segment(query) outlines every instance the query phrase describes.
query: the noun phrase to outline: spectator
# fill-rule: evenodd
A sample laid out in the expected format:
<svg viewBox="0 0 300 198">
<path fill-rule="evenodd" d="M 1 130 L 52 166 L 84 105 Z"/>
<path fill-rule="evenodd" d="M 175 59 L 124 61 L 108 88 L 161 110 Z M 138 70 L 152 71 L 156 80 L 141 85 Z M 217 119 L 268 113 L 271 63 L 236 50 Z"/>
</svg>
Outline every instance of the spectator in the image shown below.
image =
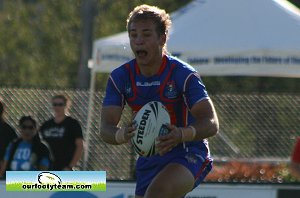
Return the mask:
<svg viewBox="0 0 300 198">
<path fill-rule="evenodd" d="M 20 134 L 20 138 L 15 139 L 11 141 L 6 150 L 3 165 L 0 172 L 0 176 L 4 176 L 5 170 L 20 171 L 24 171 L 45 170 L 49 170 L 51 166 L 51 153 L 49 149 L 45 143 L 41 141 L 37 133 L 37 126 L 36 122 L 32 117 L 28 116 L 24 116 L 19 120 Z"/>
<path fill-rule="evenodd" d="M 1 135 L 0 142 L 0 169 L 1 169 L 6 148 L 11 141 L 16 138 L 17 138 L 17 136 L 14 129 L 6 122 L 5 123 L 4 116 L 5 106 L 3 101 L 1 97 L 0 99 L 0 137 Z"/>
<path fill-rule="evenodd" d="M 40 130 L 42 137 L 49 145 L 53 152 L 54 158 L 53 170 L 72 170 L 76 166 L 82 155 L 83 151 L 83 136 L 81 127 L 79 122 L 75 119 L 71 117 L 66 115 L 70 106 L 70 103 L 67 97 L 63 95 L 55 95 L 51 101 L 54 112 L 54 116 L 47 121 L 41 126 Z"/>
</svg>

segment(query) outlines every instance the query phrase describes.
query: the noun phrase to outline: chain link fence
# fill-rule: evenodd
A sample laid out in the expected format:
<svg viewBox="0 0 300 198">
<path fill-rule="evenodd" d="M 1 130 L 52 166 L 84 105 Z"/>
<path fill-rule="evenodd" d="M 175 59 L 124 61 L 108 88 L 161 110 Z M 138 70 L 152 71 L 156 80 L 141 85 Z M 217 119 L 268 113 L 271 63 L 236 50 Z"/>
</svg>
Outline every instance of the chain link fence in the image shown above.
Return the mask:
<svg viewBox="0 0 300 198">
<path fill-rule="evenodd" d="M 271 163 L 283 162 L 287 163 L 295 141 L 295 137 L 300 136 L 300 94 L 287 93 L 283 94 L 261 94 L 253 93 L 231 94 L 215 94 L 211 96 L 216 108 L 219 117 L 220 125 L 220 132 L 217 136 L 210 138 L 210 149 L 216 163 L 228 161 L 233 162 L 239 161 L 254 162 L 273 162 Z M 11 125 L 17 129 L 17 121 L 23 115 L 32 115 L 38 120 L 39 125 L 51 116 L 51 105 L 50 100 L 53 95 L 60 93 L 66 94 L 71 99 L 72 103 L 70 111 L 70 115 L 79 120 L 82 126 L 85 138 L 87 136 L 86 131 L 88 112 L 89 91 L 83 90 L 57 90 L 35 89 L 5 88 L 0 88 L 0 95 L 3 99 L 6 105 L 6 119 Z M 82 160 L 78 168 L 83 170 L 83 163 L 86 163 L 84 167 L 88 170 L 107 170 L 107 180 L 130 180 L 134 179 L 134 173 L 136 156 L 132 147 L 128 144 L 116 146 L 109 145 L 105 143 L 100 139 L 99 135 L 101 103 L 103 99 L 104 93 L 100 91 L 94 93 L 94 105 L 92 109 L 92 124 L 90 129 L 89 142 L 85 149 L 89 152 L 87 161 Z M 130 121 L 131 117 L 129 109 L 125 109 L 122 117 L 121 124 L 124 124 Z M 219 181 L 222 175 L 217 169 L 216 173 L 220 176 L 212 176 L 212 181 Z M 230 175 L 230 169 L 224 175 Z M 246 177 L 245 175 L 237 180 L 242 180 Z M 260 168 L 257 172 L 261 172 Z"/>
</svg>

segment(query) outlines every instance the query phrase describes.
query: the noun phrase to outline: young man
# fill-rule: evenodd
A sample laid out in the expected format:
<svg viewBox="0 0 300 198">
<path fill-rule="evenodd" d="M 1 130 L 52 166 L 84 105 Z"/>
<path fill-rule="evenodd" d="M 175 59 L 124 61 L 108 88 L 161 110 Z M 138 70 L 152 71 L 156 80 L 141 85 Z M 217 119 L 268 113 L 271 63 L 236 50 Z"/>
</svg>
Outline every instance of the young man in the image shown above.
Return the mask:
<svg viewBox="0 0 300 198">
<path fill-rule="evenodd" d="M 81 127 L 79 122 L 75 119 L 71 117 L 66 115 L 69 107 L 69 101 L 67 97 L 63 95 L 55 95 L 52 99 L 52 105 L 54 112 L 54 117 L 45 122 L 41 127 L 40 130 L 42 138 L 48 143 L 50 147 L 53 152 L 54 157 L 53 170 L 72 170 L 76 166 L 82 155 L 83 149 L 83 136 Z"/>
<path fill-rule="evenodd" d="M 160 153 L 151 157 L 139 157 L 136 166 L 137 183 L 136 188 L 136 197 L 151 198 L 155 197 L 174 198 L 183 196 L 197 186 L 201 182 L 211 169 L 212 163 L 206 138 L 213 136 L 217 133 L 219 128 L 217 116 L 213 105 L 197 72 L 189 65 L 167 54 L 166 43 L 171 22 L 169 16 L 165 11 L 153 6 L 142 5 L 135 8 L 128 16 L 127 25 L 131 48 L 136 58 L 115 69 L 112 73 L 107 83 L 106 94 L 103 102 L 101 126 L 101 136 L 104 141 L 110 144 L 122 144 L 127 142 L 133 137 L 135 128 L 133 123 L 129 127 L 119 128 L 118 125 L 125 103 L 127 103 L 135 113 L 144 105 L 151 101 L 160 101 L 165 105 L 171 118 L 171 123 L 168 134 L 159 138 L 160 142 L 156 146 Z"/>
</svg>

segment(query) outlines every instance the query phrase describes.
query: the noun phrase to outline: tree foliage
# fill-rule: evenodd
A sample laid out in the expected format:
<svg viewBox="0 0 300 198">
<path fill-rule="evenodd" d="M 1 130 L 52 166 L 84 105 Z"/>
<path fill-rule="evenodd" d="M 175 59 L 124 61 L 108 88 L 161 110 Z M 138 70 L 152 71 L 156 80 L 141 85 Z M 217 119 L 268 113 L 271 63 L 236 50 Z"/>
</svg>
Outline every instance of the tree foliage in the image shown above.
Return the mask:
<svg viewBox="0 0 300 198">
<path fill-rule="evenodd" d="M 0 66 L 1 70 L 0 81 L 2 85 L 27 86 L 38 86 L 51 87 L 56 86 L 67 87 L 72 85 L 76 79 L 72 78 L 76 74 L 79 51 L 80 31 L 80 17 L 77 11 L 79 5 L 79 1 L 49 1 L 45 0 L 37 1 L 7 1 L 3 2 L 3 7 L 0 13 L 0 32 Z"/>
<path fill-rule="evenodd" d="M 83 0 L 0 0 L 0 84 L 3 86 L 17 86 L 19 87 L 30 86 L 50 88 L 75 88 L 77 84 L 78 70 L 80 58 L 82 42 L 82 18 L 81 8 Z M 94 6 L 93 38 L 95 39 L 111 35 L 125 30 L 127 15 L 136 6 L 143 3 L 157 6 L 165 9 L 169 13 L 174 11 L 190 2 L 192 0 L 165 0 L 161 1 L 149 0 L 93 0 Z M 274 78 L 253 78 L 231 77 L 205 77 L 204 80 L 214 92 L 218 90 L 230 90 L 234 91 L 238 90 L 242 87 L 246 90 L 262 90 L 276 87 L 278 90 L 278 79 Z M 281 89 L 283 90 L 287 87 L 293 91 L 299 81 L 298 79 L 285 79 Z M 102 83 L 107 77 L 107 75 L 97 75 L 99 85 L 98 88 L 102 88 L 106 85 Z M 298 0 L 290 0 L 298 5 Z"/>
<path fill-rule="evenodd" d="M 0 71 L 0 81 L 1 85 L 12 86 L 33 86 L 51 88 L 55 87 L 62 88 L 76 86 L 78 68 L 81 49 L 82 25 L 81 5 L 83 1 L 77 0 L 66 0 L 62 1 L 58 0 L 2 0 L 0 6 Z M 122 1 L 100 0 L 95 2 L 94 38 L 98 38 L 122 31 L 125 29 L 125 21 L 129 11 L 142 2 L 169 8 L 171 12 L 190 1 L 188 0 L 176 0 L 178 1 L 167 0 L 163 3 L 152 0 L 142 1 Z M 172 5 L 167 7 L 166 5 Z"/>
</svg>

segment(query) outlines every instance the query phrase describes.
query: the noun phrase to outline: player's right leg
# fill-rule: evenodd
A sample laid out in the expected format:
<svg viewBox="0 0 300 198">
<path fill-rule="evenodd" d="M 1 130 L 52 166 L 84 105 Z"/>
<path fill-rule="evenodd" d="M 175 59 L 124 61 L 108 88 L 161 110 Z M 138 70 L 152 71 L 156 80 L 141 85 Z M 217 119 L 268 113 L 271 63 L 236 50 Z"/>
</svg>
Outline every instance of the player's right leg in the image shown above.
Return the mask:
<svg viewBox="0 0 300 198">
<path fill-rule="evenodd" d="M 146 158 L 139 158 L 136 165 L 136 189 L 135 194 L 137 198 L 147 197 L 148 196 L 157 198 L 162 196 L 156 195 L 152 195 L 156 193 L 155 192 L 168 194 L 168 189 L 173 189 L 169 191 L 171 192 L 172 196 L 165 196 L 166 197 L 179 197 L 192 190 L 190 183 L 193 183 L 195 187 L 199 185 L 210 171 L 212 167 L 212 163 L 210 159 L 211 158 L 207 158 L 207 153 L 202 151 L 197 147 L 192 147 L 186 148 L 178 147 L 173 150 L 165 155 L 160 157 L 156 157 L 155 160 L 150 160 Z M 184 181 L 184 179 L 188 179 Z"/>
<path fill-rule="evenodd" d="M 144 196 L 146 198 L 180 198 L 182 197 L 193 189 L 194 183 L 194 177 L 190 170 L 181 164 L 177 163 L 170 163 L 153 179 L 146 192 Z"/>
</svg>

